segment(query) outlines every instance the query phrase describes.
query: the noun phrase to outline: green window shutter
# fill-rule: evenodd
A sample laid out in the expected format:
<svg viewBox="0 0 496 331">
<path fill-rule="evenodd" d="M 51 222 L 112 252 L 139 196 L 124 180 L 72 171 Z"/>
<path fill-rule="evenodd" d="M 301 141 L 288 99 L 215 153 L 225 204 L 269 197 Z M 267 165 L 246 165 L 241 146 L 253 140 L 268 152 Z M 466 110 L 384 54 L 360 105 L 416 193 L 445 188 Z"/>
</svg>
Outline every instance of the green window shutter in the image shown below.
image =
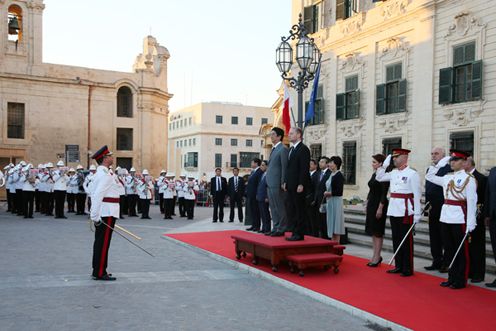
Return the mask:
<svg viewBox="0 0 496 331">
<path fill-rule="evenodd" d="M 482 98 L 482 78 L 483 74 L 482 72 L 483 68 L 482 61 L 477 61 L 472 64 L 472 100 L 478 100 Z"/>
<path fill-rule="evenodd" d="M 304 25 L 308 33 L 313 33 L 313 26 L 314 10 L 313 6 L 309 6 L 304 8 L 304 13 L 303 17 L 304 21 Z"/>
<path fill-rule="evenodd" d="M 399 81 L 399 85 L 398 104 L 398 110 L 399 112 L 403 112 L 406 111 L 407 93 L 407 83 L 406 79 Z"/>
<path fill-rule="evenodd" d="M 454 68 L 445 68 L 440 70 L 439 91 L 439 104 L 449 104 L 453 102 L 453 84 Z"/>
<path fill-rule="evenodd" d="M 349 92 L 350 97 L 349 100 L 351 100 L 351 104 L 348 104 L 348 116 L 346 116 L 350 119 L 359 117 L 360 95 L 360 91 L 358 90 L 354 90 L 356 91 Z"/>
<path fill-rule="evenodd" d="M 336 95 L 336 120 L 342 120 L 346 119 L 346 93 L 341 93 Z"/>
<path fill-rule="evenodd" d="M 376 86 L 376 114 L 378 115 L 382 115 L 386 113 L 386 84 L 380 84 Z"/>
<path fill-rule="evenodd" d="M 345 13 L 345 4 L 346 0 L 336 0 L 336 20 L 344 19 L 346 18 Z"/>
</svg>

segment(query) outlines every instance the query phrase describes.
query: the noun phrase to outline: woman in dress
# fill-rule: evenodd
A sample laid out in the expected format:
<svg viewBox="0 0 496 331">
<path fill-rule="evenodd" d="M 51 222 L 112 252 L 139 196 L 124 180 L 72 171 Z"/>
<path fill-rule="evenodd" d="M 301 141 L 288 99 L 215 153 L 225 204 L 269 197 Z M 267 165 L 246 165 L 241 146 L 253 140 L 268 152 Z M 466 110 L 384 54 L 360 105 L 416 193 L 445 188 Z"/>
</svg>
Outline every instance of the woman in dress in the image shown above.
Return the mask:
<svg viewBox="0 0 496 331">
<path fill-rule="evenodd" d="M 327 227 L 328 237 L 335 241 L 340 242 L 340 236 L 345 234 L 343 203 L 343 197 L 344 177 L 340 170 L 342 163 L 342 159 L 338 156 L 332 156 L 328 166 L 331 172 L 330 176 L 326 183 L 326 190 L 324 193 L 324 197 L 326 197 L 327 221 Z"/>
<path fill-rule="evenodd" d="M 386 213 L 388 205 L 387 194 L 389 187 L 389 182 L 379 182 L 375 179 L 376 175 L 376 170 L 381 166 L 385 159 L 385 156 L 381 154 L 372 155 L 372 163 L 373 173 L 371 178 L 368 183 L 369 189 L 366 205 L 366 223 L 365 230 L 368 235 L 372 236 L 373 252 L 373 256 L 367 266 L 372 267 L 377 267 L 382 261 L 381 253 L 385 228 Z"/>
</svg>

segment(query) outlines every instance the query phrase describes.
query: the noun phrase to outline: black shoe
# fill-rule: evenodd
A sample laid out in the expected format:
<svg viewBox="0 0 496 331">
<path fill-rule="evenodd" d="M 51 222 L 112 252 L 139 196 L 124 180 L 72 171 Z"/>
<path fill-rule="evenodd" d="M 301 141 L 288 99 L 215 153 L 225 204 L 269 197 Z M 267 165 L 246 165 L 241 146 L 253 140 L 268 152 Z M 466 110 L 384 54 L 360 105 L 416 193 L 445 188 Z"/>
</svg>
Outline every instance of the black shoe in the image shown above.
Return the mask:
<svg viewBox="0 0 496 331">
<path fill-rule="evenodd" d="M 269 236 L 274 232 L 269 231 L 267 232 L 265 232 L 264 234 L 265 236 Z"/>
<path fill-rule="evenodd" d="M 495 280 L 491 283 L 486 283 L 485 286 L 491 288 L 496 288 L 496 280 Z"/>
<path fill-rule="evenodd" d="M 402 272 L 400 276 L 402 277 L 406 277 L 413 276 L 413 273 L 411 272 Z"/>
<path fill-rule="evenodd" d="M 284 238 L 288 241 L 303 241 L 304 239 L 304 237 L 303 236 L 293 235 L 290 237 Z"/>
<path fill-rule="evenodd" d="M 367 266 L 372 267 L 377 267 L 382 263 L 383 259 L 384 258 L 380 257 L 379 261 L 375 263 L 371 262 L 368 263 Z"/>
<path fill-rule="evenodd" d="M 234 222 L 234 220 L 229 220 L 229 224 L 230 223 Z"/>
<path fill-rule="evenodd" d="M 223 223 L 223 220 L 219 220 L 219 222 Z"/>
<path fill-rule="evenodd" d="M 265 231 L 261 230 L 259 230 L 255 232 L 259 233 L 265 233 Z"/>
<path fill-rule="evenodd" d="M 282 232 L 273 232 L 273 233 L 269 235 L 272 237 L 280 237 L 284 236 L 284 233 Z"/>
<path fill-rule="evenodd" d="M 424 269 L 428 271 L 432 271 L 441 269 L 441 267 L 437 265 L 433 264 L 429 266 L 425 266 Z"/>
<path fill-rule="evenodd" d="M 110 281 L 115 281 L 116 279 L 116 277 L 112 277 L 111 275 L 107 274 L 108 275 L 104 275 L 101 277 L 96 277 L 92 278 L 95 280 Z"/>
<path fill-rule="evenodd" d="M 253 226 L 245 229 L 247 230 L 245 231 L 254 231 L 255 229 Z"/>
<path fill-rule="evenodd" d="M 440 283 L 440 286 L 443 287 L 449 287 L 451 284 L 452 283 L 448 281 L 444 281 Z"/>
<path fill-rule="evenodd" d="M 451 284 L 449 287 L 451 289 L 461 289 L 467 287 L 464 285 Z"/>
<path fill-rule="evenodd" d="M 240 223 L 243 223 L 243 220 L 239 220 Z"/>
<path fill-rule="evenodd" d="M 399 268 L 395 268 L 393 269 L 387 270 L 387 273 L 392 274 L 396 274 L 401 273 L 401 269 Z"/>
<path fill-rule="evenodd" d="M 216 223 L 217 223 L 217 220 L 214 220 L 211 222 Z"/>
<path fill-rule="evenodd" d="M 448 267 L 444 266 L 440 268 L 439 271 L 441 273 L 448 273 L 449 270 Z"/>
<path fill-rule="evenodd" d="M 472 278 L 471 281 L 471 283 L 480 283 L 484 281 L 484 279 L 482 278 Z"/>
</svg>

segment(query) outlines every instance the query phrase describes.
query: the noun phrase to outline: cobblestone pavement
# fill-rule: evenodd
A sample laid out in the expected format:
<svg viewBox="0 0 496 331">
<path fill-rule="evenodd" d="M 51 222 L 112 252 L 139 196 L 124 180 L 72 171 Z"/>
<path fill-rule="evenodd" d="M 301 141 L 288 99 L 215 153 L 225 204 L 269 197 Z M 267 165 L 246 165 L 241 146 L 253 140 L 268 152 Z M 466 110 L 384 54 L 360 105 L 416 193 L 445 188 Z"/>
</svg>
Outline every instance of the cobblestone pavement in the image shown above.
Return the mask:
<svg viewBox="0 0 496 331">
<path fill-rule="evenodd" d="M 266 280 L 255 277 L 204 255 L 159 238 L 164 232 L 207 231 L 223 228 L 244 229 L 240 222 L 215 224 L 208 221 L 212 208 L 197 208 L 194 222 L 184 219 L 162 220 L 155 205 L 151 208 L 152 221 L 128 217 L 118 223 L 144 238 L 138 243 L 157 256 L 153 259 L 114 234 L 109 255 L 109 269 L 118 279 L 114 282 L 98 282 L 90 278 L 93 236 L 86 217 L 70 215 L 67 221 L 35 215 L 35 219 L 25 219 L 5 213 L 5 206 L 0 206 L 0 330 L 247 330 L 370 330 L 371 326 L 364 321 Z"/>
</svg>

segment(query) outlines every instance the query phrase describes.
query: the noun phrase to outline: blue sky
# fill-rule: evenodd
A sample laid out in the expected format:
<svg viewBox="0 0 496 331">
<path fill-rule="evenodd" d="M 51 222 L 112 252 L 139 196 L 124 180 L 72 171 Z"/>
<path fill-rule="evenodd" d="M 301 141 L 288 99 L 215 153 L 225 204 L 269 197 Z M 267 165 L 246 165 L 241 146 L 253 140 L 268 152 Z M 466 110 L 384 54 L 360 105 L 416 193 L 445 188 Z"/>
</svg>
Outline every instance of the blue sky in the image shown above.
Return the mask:
<svg viewBox="0 0 496 331">
<path fill-rule="evenodd" d="M 291 0 L 139 0 L 87 0 L 83 1 L 65 0 L 45 0 L 43 35 L 43 46 L 44 62 L 55 63 L 131 72 L 135 56 L 142 50 L 142 39 L 151 32 L 161 45 L 166 46 L 171 54 L 169 61 L 169 92 L 175 94 L 169 105 L 172 111 L 203 101 L 223 101 L 270 107 L 277 97 L 276 90 L 279 86 L 281 79 L 275 63 L 275 50 L 282 35 L 287 35 L 291 25 Z"/>
</svg>

